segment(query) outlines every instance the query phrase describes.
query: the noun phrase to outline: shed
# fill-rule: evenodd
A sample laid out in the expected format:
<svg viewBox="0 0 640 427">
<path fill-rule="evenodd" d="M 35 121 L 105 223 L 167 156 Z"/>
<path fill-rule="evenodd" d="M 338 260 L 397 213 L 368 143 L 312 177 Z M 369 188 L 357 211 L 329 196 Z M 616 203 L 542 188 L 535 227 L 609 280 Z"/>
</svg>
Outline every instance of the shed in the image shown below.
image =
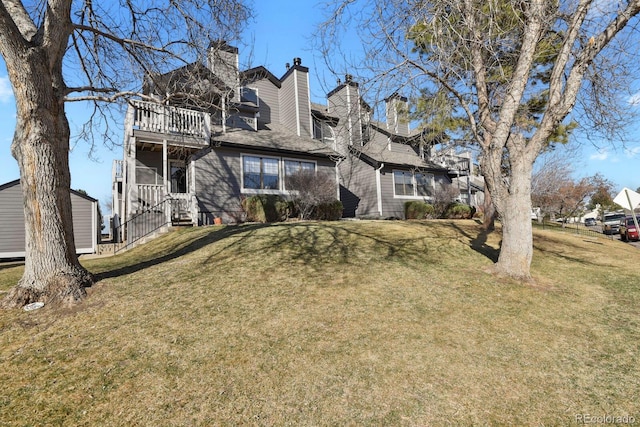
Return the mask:
<svg viewBox="0 0 640 427">
<path fill-rule="evenodd" d="M 0 186 L 0 258 L 20 258 L 25 256 L 25 222 L 21 186 L 19 180 L 15 180 Z M 98 220 L 98 200 L 71 189 L 71 196 L 74 236 L 77 254 L 87 254 L 97 252 L 99 227 Z"/>
</svg>

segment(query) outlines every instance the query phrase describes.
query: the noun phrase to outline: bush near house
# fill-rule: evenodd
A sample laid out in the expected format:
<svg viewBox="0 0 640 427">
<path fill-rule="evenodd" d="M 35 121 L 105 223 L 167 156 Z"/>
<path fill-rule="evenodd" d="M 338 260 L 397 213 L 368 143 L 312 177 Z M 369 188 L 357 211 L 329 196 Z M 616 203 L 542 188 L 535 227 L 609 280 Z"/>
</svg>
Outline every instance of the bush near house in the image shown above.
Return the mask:
<svg viewBox="0 0 640 427">
<path fill-rule="evenodd" d="M 277 222 L 286 220 L 289 216 L 292 210 L 290 202 L 288 202 L 280 196 L 276 195 L 255 195 L 247 198 L 242 201 L 242 208 L 246 214 L 248 221 L 265 223 L 270 222 Z"/>
<path fill-rule="evenodd" d="M 426 202 L 420 201 L 407 201 L 404 205 L 404 209 L 405 219 L 422 219 L 433 218 L 434 214 L 434 207 Z"/>
<path fill-rule="evenodd" d="M 339 220 L 342 216 L 343 210 L 343 203 L 339 200 L 332 200 L 334 201 L 322 203 L 316 206 L 315 207 L 312 214 L 312 219 L 330 221 L 335 221 Z"/>
<path fill-rule="evenodd" d="M 449 219 L 468 219 L 472 218 L 475 213 L 475 209 L 470 206 L 457 202 L 453 202 L 448 205 L 443 216 L 444 218 Z"/>
</svg>

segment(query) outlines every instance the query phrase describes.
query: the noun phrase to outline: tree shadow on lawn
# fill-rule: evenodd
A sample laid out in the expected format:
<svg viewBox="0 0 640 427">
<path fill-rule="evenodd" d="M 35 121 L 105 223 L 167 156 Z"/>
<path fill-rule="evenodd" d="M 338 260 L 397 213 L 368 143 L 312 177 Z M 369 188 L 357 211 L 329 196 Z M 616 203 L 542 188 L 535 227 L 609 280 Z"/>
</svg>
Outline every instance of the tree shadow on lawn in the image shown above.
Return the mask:
<svg viewBox="0 0 640 427">
<path fill-rule="evenodd" d="M 409 236 L 364 226 L 353 227 L 340 223 L 310 221 L 285 223 L 230 225 L 207 233 L 186 245 L 161 256 L 110 269 L 95 274 L 96 283 L 104 279 L 113 278 L 134 273 L 165 262 L 173 260 L 217 242 L 226 241 L 208 256 L 207 262 L 225 263 L 227 259 L 232 260 L 240 254 L 243 258 L 252 257 L 260 258 L 284 249 L 289 262 L 311 266 L 329 262 L 339 264 L 347 264 L 368 263 L 370 257 L 402 262 L 440 262 L 440 258 L 449 252 L 447 236 L 437 234 L 438 228 L 427 227 L 426 234 L 419 233 Z M 473 249 L 495 262 L 500 251 L 486 244 L 488 233 L 483 231 L 474 237 L 469 233 L 469 229 L 452 224 L 453 228 L 467 239 L 457 239 L 466 244 L 470 244 Z M 267 227 L 273 228 L 273 232 L 264 235 L 264 240 L 258 243 L 245 244 L 249 238 L 263 238 L 254 232 Z"/>
<path fill-rule="evenodd" d="M 466 230 L 455 223 L 452 223 L 452 227 L 469 240 L 470 246 L 473 250 L 486 257 L 495 263 L 498 261 L 500 250 L 493 247 L 487 244 L 488 236 L 496 231 L 488 231 L 481 227 L 478 233 L 474 236 Z"/>
<path fill-rule="evenodd" d="M 123 266 L 113 269 L 94 274 L 95 283 L 105 279 L 113 278 L 134 273 L 159 264 L 178 258 L 187 254 L 198 250 L 206 246 L 241 233 L 253 232 L 258 229 L 269 226 L 268 224 L 250 224 L 246 225 L 231 225 L 216 229 L 191 242 L 188 244 L 162 256 Z"/>
</svg>

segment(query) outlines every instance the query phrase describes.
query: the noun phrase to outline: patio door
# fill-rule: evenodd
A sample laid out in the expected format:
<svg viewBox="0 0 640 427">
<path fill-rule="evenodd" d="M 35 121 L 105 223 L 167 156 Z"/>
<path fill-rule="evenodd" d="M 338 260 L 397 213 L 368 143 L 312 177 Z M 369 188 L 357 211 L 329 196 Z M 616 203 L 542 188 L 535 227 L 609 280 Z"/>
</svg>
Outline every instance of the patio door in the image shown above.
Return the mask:
<svg viewBox="0 0 640 427">
<path fill-rule="evenodd" d="M 169 163 L 170 191 L 170 193 L 179 194 L 183 194 L 188 192 L 187 171 L 187 167 L 184 161 L 178 160 L 171 160 Z"/>
</svg>

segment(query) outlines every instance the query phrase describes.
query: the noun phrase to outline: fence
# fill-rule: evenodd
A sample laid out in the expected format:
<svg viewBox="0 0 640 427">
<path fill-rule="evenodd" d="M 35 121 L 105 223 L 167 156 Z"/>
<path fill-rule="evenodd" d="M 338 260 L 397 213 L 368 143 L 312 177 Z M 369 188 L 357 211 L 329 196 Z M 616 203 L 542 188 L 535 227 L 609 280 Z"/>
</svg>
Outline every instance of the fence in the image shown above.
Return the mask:
<svg viewBox="0 0 640 427">
<path fill-rule="evenodd" d="M 555 222 L 545 221 L 541 223 L 535 220 L 532 222 L 534 228 L 571 233 L 573 234 L 597 238 L 615 239 L 613 235 L 606 235 L 602 233 L 601 226 L 588 227 L 581 223 L 568 223 L 564 224 Z"/>
</svg>

